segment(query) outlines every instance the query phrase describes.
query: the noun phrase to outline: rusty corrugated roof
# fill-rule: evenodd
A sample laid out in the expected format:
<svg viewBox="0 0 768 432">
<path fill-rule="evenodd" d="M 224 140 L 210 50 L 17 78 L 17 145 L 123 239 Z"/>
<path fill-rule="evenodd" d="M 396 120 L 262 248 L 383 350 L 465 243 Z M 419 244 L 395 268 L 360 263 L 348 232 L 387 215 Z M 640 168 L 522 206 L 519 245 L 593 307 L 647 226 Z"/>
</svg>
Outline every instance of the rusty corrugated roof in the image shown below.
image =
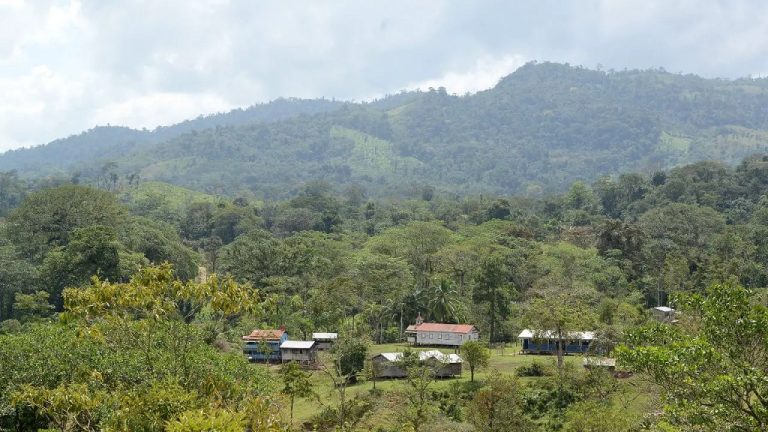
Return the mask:
<svg viewBox="0 0 768 432">
<path fill-rule="evenodd" d="M 244 340 L 250 341 L 273 340 L 280 340 L 285 332 L 284 330 L 280 329 L 255 329 L 249 335 L 241 337 Z"/>
<path fill-rule="evenodd" d="M 419 331 L 434 332 L 459 333 L 464 334 L 472 332 L 475 328 L 473 325 L 467 324 L 454 324 L 432 323 L 422 323 L 422 324 L 411 326 L 409 326 L 408 331 L 412 326 L 414 331 L 421 332 Z"/>
</svg>

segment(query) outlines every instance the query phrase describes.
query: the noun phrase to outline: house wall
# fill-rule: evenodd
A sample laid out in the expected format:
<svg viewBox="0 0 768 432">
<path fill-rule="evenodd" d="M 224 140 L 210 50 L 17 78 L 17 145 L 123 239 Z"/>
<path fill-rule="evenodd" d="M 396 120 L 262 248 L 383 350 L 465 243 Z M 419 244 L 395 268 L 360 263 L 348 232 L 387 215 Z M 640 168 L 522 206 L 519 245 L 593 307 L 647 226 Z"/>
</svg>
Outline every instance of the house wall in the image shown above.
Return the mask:
<svg viewBox="0 0 768 432">
<path fill-rule="evenodd" d="M 554 340 L 546 340 L 522 339 L 522 351 L 525 353 L 556 353 L 558 348 L 558 342 Z M 564 353 L 586 353 L 589 349 L 590 341 L 568 341 L 564 347 Z"/>
<path fill-rule="evenodd" d="M 407 371 L 399 366 L 383 357 L 376 357 L 371 361 L 377 363 L 377 378 L 403 378 L 407 377 Z M 435 372 L 436 377 L 444 378 L 449 377 L 460 376 L 462 372 L 462 363 L 442 364 L 438 365 L 434 362 L 429 362 L 432 367 L 438 366 Z"/>
<path fill-rule="evenodd" d="M 479 332 L 473 332 L 465 334 L 442 332 L 421 331 L 417 331 L 415 344 L 420 345 L 431 345 L 454 346 L 459 346 L 468 341 L 477 341 L 479 337 Z"/>
<path fill-rule="evenodd" d="M 316 343 L 317 349 L 322 350 L 328 350 L 332 348 L 334 343 L 333 341 L 323 340 L 316 340 Z"/>
<path fill-rule="evenodd" d="M 438 377 L 448 377 L 461 376 L 462 372 L 462 363 L 452 363 L 444 366 L 439 370 Z"/>
<path fill-rule="evenodd" d="M 316 349 L 315 348 L 311 349 L 282 349 L 281 352 L 282 362 L 287 362 L 294 361 L 302 363 L 314 363 L 316 359 Z"/>
<path fill-rule="evenodd" d="M 287 333 L 282 336 L 280 340 L 274 341 L 267 341 L 267 343 L 271 349 L 271 353 L 267 356 L 259 350 L 259 341 L 246 341 L 243 347 L 243 354 L 249 357 L 253 357 L 254 361 L 264 361 L 268 359 L 270 361 L 277 361 L 281 359 L 281 353 L 280 346 L 288 337 Z"/>
<path fill-rule="evenodd" d="M 376 369 L 378 378 L 403 378 L 407 376 L 406 371 L 383 357 L 376 357 L 372 360 L 377 364 Z"/>
</svg>

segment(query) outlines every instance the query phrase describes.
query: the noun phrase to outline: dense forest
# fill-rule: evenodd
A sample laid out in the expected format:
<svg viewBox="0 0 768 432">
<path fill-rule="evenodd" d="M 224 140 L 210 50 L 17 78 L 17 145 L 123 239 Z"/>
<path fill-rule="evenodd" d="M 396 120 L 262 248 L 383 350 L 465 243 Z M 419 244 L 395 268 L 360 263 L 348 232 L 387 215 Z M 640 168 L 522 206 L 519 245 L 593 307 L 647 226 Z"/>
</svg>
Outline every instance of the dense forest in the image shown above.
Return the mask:
<svg viewBox="0 0 768 432">
<path fill-rule="evenodd" d="M 764 128 L 761 82 L 715 82 L 657 72 L 597 72 L 557 65 L 531 65 L 505 79 L 495 89 L 469 97 L 453 97 L 438 91 L 417 95 L 406 105 L 386 109 L 345 105 L 335 111 L 271 123 L 213 129 L 179 137 L 144 153 L 172 161 L 183 151 L 193 155 L 191 165 L 159 170 L 176 182 L 205 190 L 206 173 L 193 168 L 210 163 L 212 173 L 239 160 L 254 177 L 239 173 L 252 186 L 224 182 L 216 187 L 232 195 L 213 195 L 157 181 L 131 180 L 117 169 L 70 180 L 24 177 L 9 171 L 0 177 L 0 430 L 84 430 L 257 431 L 298 430 L 457 431 L 761 431 L 768 425 L 768 156 L 750 156 L 733 167 L 719 162 L 701 162 L 645 174 L 632 172 L 571 183 L 561 194 L 468 194 L 460 198 L 445 189 L 458 183 L 475 147 L 504 135 L 505 156 L 486 150 L 505 169 L 468 179 L 466 193 L 477 187 L 521 191 L 513 177 L 516 148 L 540 149 L 552 163 L 556 145 L 570 159 L 530 169 L 558 184 L 591 167 L 625 168 L 633 156 L 687 133 L 691 155 L 698 151 L 696 129 L 671 131 L 688 123 L 715 136 Z M 370 354 L 404 348 L 402 331 L 420 315 L 428 321 L 475 324 L 482 342 L 461 347 L 466 372 L 458 379 L 436 380 L 426 366 L 406 355 L 407 379 L 378 382 Z M 409 199 L 380 198 L 353 174 L 337 176 L 341 190 L 322 180 L 305 182 L 288 197 L 268 191 L 318 173 L 305 167 L 277 174 L 301 158 L 317 161 L 358 140 L 391 152 L 381 166 L 423 183 Z M 248 363 L 241 351 L 241 337 L 253 329 L 283 327 L 298 340 L 318 331 L 340 332 L 340 340 L 317 370 Z M 635 374 L 627 379 L 581 367 L 581 359 L 518 355 L 517 334 L 525 328 L 597 332 L 596 353 L 617 358 L 619 369 Z M 675 326 L 652 321 L 648 308 L 668 304 L 682 311 Z M 554 78 L 565 88 L 570 102 L 532 98 Z M 460 132 L 483 119 L 484 126 L 499 122 L 471 145 Z M 529 115 L 552 123 L 536 132 L 522 127 Z M 583 122 L 608 125 L 619 116 L 634 127 L 596 128 Z M 677 112 L 677 116 L 660 119 L 650 106 Z M 589 105 L 595 92 L 611 110 Z M 591 145 L 573 141 L 575 127 Z M 141 159 L 138 154 L 117 164 L 127 167 Z M 279 163 L 266 155 L 293 156 Z M 414 141 L 405 140 L 403 129 L 413 132 Z"/>
<path fill-rule="evenodd" d="M 564 191 L 575 181 L 593 182 L 601 176 L 631 171 L 648 173 L 703 160 L 720 160 L 734 165 L 750 154 L 768 151 L 768 79 L 720 80 L 668 73 L 662 70 L 601 71 L 552 63 L 529 63 L 498 82 L 494 88 L 471 95 L 450 95 L 442 88 L 419 92 L 404 92 L 371 102 L 346 103 L 324 100 L 283 100 L 144 132 L 118 127 L 101 127 L 45 146 L 8 152 L 0 156 L 0 170 L 16 170 L 22 175 L 43 178 L 53 175 L 92 181 L 106 172 L 126 178 L 161 181 L 207 193 L 275 200 L 295 197 L 307 181 L 322 180 L 332 185 L 338 194 L 349 188 L 359 188 L 372 197 L 416 198 L 424 188 L 464 196 L 483 193 L 537 197 Z"/>
</svg>

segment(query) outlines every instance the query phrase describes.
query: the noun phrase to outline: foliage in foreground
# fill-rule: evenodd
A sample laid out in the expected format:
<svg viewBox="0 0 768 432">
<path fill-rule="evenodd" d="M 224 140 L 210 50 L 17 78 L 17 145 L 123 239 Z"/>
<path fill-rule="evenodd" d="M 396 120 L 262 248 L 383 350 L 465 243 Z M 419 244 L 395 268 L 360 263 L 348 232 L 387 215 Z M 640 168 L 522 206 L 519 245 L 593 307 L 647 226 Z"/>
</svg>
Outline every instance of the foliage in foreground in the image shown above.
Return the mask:
<svg viewBox="0 0 768 432">
<path fill-rule="evenodd" d="M 756 302 L 753 292 L 734 283 L 712 285 L 705 295 L 697 294 L 681 297 L 679 303 L 684 314 L 684 325 L 673 327 L 662 325 L 651 326 L 629 333 L 628 345 L 619 349 L 619 357 L 622 362 L 637 371 L 647 373 L 663 390 L 665 409 L 671 423 L 687 430 L 728 431 L 762 431 L 768 429 L 768 308 Z"/>
<path fill-rule="evenodd" d="M 265 372 L 251 368 L 239 353 L 221 353 L 205 341 L 206 332 L 194 322 L 195 315 L 204 312 L 223 321 L 247 313 L 248 305 L 258 304 L 254 292 L 228 279 L 211 278 L 205 283 L 184 283 L 174 278 L 170 266 L 145 268 L 128 283 L 117 284 L 95 279 L 89 288 L 65 290 L 65 308 L 62 323 L 33 325 L 27 331 L 0 336 L 0 390 L 3 415 L 0 426 L 21 429 L 53 427 L 63 431 L 119 430 L 174 431 L 212 430 L 216 424 L 245 425 L 259 425 L 257 430 L 275 430 L 280 426 L 270 394 L 274 391 L 272 380 Z"/>
</svg>

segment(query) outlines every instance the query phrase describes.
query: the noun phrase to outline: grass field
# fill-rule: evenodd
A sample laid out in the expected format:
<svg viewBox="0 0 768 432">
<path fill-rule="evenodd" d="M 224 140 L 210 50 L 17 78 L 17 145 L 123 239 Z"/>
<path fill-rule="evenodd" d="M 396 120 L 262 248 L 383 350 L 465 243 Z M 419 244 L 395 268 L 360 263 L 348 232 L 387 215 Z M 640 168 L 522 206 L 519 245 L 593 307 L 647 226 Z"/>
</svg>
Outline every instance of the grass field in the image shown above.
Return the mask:
<svg viewBox="0 0 768 432">
<path fill-rule="evenodd" d="M 536 361 L 551 369 L 555 368 L 555 356 L 519 354 L 519 345 L 510 345 L 502 351 L 498 349 L 492 350 L 488 368 L 476 371 L 475 382 L 483 383 L 492 371 L 513 375 L 519 366 L 526 366 Z M 360 430 L 370 430 L 371 425 L 376 425 L 390 423 L 398 417 L 398 405 L 402 402 L 401 392 L 407 389 L 407 381 L 400 379 L 386 379 L 375 382 L 378 392 L 376 408 L 362 426 Z M 323 371 L 313 371 L 313 380 L 318 400 L 296 400 L 294 411 L 294 425 L 308 421 L 322 410 L 324 406 L 336 406 L 337 397 L 333 389 L 330 378 Z M 638 378 L 619 380 L 621 390 L 613 396 L 629 415 L 638 416 L 650 411 L 655 399 L 651 397 L 653 391 Z M 435 391 L 446 390 L 456 383 L 467 386 L 471 377 L 466 363 L 462 376 L 456 378 L 435 380 L 430 389 Z M 371 393 L 374 384 L 361 378 L 357 383 L 347 388 L 347 399 Z M 410 346 L 407 343 L 371 345 L 369 349 L 369 356 L 384 352 L 401 352 Z M 583 373 L 582 356 L 567 356 L 565 360 L 579 373 Z M 528 386 L 536 386 L 540 377 L 522 377 L 519 382 Z M 450 349 L 440 348 L 420 348 L 411 348 L 415 351 L 438 349 L 445 353 L 454 352 Z M 268 366 L 273 373 L 278 374 L 279 366 Z M 266 367 L 261 364 L 254 367 Z"/>
</svg>

